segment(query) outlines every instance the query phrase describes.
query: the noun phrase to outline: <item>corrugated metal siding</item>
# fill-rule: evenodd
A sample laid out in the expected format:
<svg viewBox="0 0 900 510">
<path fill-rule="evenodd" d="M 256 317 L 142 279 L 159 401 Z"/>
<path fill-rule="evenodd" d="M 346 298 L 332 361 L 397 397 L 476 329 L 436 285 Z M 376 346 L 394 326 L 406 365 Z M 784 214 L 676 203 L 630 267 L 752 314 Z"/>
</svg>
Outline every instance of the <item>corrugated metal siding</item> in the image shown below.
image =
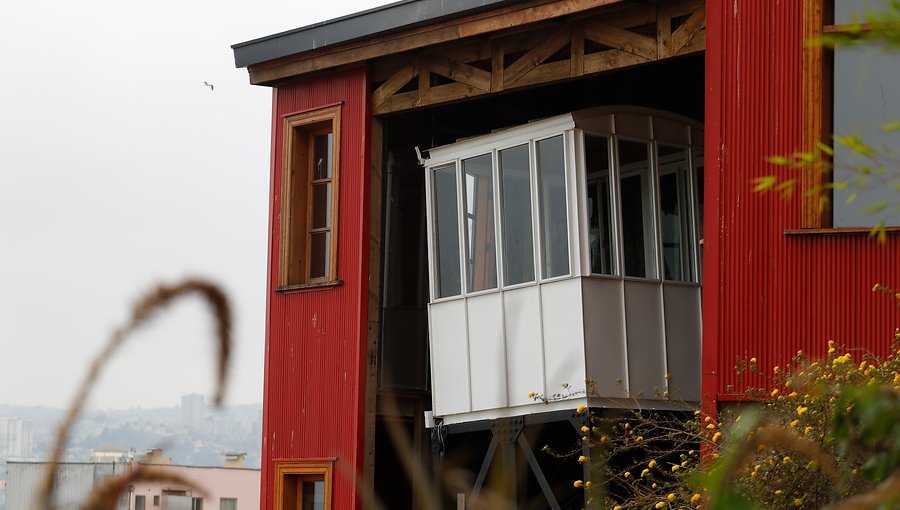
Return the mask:
<svg viewBox="0 0 900 510">
<path fill-rule="evenodd" d="M 727 399 L 727 387 L 767 386 L 763 377 L 735 374 L 735 358 L 758 357 L 763 373 L 770 374 L 772 366 L 785 364 L 799 349 L 820 358 L 829 339 L 876 353 L 887 352 L 899 316 L 893 301 L 871 291 L 873 283 L 900 283 L 900 236 L 891 236 L 883 247 L 863 235 L 784 235 L 784 229 L 800 227 L 800 197 L 786 201 L 752 192 L 752 178 L 780 171 L 763 162 L 768 155 L 788 154 L 801 148 L 801 1 L 710 0 L 707 12 L 707 192 L 704 306 L 704 393 Z"/>
<path fill-rule="evenodd" d="M 364 427 L 366 297 L 368 290 L 368 172 L 369 142 L 368 80 L 365 68 L 358 68 L 279 87 L 274 97 L 272 191 L 270 226 L 269 278 L 264 421 L 263 508 L 272 508 L 273 482 L 271 474 L 274 459 L 338 458 L 334 475 L 333 508 L 354 508 L 358 506 L 358 498 L 348 476 L 361 470 Z M 282 133 L 282 116 L 335 103 L 342 103 L 338 240 L 338 277 L 344 284 L 334 287 L 285 293 L 276 292 L 280 232 Z"/>
</svg>

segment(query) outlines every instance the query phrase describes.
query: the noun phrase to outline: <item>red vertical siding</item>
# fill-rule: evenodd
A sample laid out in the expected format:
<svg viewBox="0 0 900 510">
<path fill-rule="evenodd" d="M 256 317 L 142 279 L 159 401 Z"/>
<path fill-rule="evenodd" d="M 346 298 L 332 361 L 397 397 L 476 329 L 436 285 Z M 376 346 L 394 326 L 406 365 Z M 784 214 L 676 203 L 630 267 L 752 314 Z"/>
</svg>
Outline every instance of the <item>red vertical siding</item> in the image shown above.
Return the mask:
<svg viewBox="0 0 900 510">
<path fill-rule="evenodd" d="M 883 354 L 890 345 L 894 328 L 900 323 L 896 307 L 887 299 L 870 291 L 874 283 L 900 283 L 900 236 L 889 237 L 884 247 L 862 235 L 784 235 L 784 229 L 800 227 L 800 198 L 786 201 L 752 192 L 752 178 L 780 171 L 763 162 L 768 155 L 787 154 L 800 148 L 801 139 L 802 1 L 709 0 L 707 14 L 707 146 L 706 229 L 704 288 L 704 393 L 727 400 L 747 386 L 767 386 L 760 376 L 737 375 L 734 369 L 736 357 L 758 357 L 762 371 L 770 374 L 772 366 L 786 363 L 798 350 L 823 357 L 827 339 Z"/>
<path fill-rule="evenodd" d="M 369 131 L 368 80 L 365 68 L 357 68 L 278 87 L 274 95 L 269 258 L 263 453 L 263 490 L 261 509 L 271 509 L 273 502 L 272 461 L 284 459 L 336 458 L 332 502 L 335 509 L 356 508 L 360 504 L 351 478 L 362 469 L 364 424 L 366 304 L 368 273 L 368 205 Z M 337 269 L 342 285 L 332 287 L 289 292 L 275 292 L 279 252 L 281 199 L 282 119 L 287 114 L 342 103 Z"/>
</svg>

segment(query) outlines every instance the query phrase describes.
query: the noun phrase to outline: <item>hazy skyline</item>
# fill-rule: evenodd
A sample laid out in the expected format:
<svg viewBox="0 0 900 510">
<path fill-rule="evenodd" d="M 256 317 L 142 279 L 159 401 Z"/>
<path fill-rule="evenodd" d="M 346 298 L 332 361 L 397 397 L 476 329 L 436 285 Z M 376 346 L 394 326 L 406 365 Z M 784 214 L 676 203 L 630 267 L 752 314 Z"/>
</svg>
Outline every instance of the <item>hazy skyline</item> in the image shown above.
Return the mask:
<svg viewBox="0 0 900 510">
<path fill-rule="evenodd" d="M 0 7 L 0 53 L 5 68 L 0 86 L 0 404 L 66 406 L 89 363 L 141 293 L 158 281 L 173 282 L 190 274 L 221 282 L 233 300 L 235 349 L 226 403 L 254 403 L 262 400 L 270 135 L 271 89 L 249 85 L 246 69 L 235 69 L 230 45 L 384 4 L 383 0 L 356 0 L 340 2 L 232 1 L 157 2 L 147 3 L 96 0 L 88 2 L 4 2 Z M 197 302 L 179 304 L 132 339 L 114 359 L 91 398 L 92 408 L 177 405 L 183 393 L 211 394 L 213 379 L 210 320 Z"/>
</svg>

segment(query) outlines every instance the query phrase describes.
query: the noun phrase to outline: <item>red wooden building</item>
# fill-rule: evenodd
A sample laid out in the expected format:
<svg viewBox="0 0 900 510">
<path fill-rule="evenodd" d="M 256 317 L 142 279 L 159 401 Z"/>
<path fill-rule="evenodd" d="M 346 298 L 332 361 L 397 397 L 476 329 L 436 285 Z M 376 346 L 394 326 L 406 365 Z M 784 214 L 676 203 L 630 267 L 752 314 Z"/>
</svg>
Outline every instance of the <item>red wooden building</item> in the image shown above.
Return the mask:
<svg viewBox="0 0 900 510">
<path fill-rule="evenodd" d="M 866 237 L 874 220 L 900 227 L 898 215 L 859 216 L 838 191 L 829 209 L 806 197 L 787 201 L 753 193 L 752 179 L 779 171 L 765 163 L 766 157 L 810 148 L 818 140 L 900 114 L 896 57 L 861 48 L 828 51 L 804 42 L 849 22 L 860 1 L 646 0 L 408 0 L 233 46 L 237 65 L 248 68 L 251 83 L 273 89 L 270 230 L 261 508 L 360 508 L 373 493 L 389 508 L 419 508 L 420 482 L 437 485 L 448 506 L 471 498 L 489 484 L 514 506 L 537 500 L 542 508 L 582 508 L 570 479 L 589 475 L 535 453 L 546 435 L 576 434 L 578 404 L 600 409 L 632 404 L 665 409 L 672 397 L 714 406 L 741 399 L 740 387 L 764 382 L 735 376 L 735 358 L 756 356 L 766 369 L 789 359 L 799 350 L 822 355 L 826 339 L 883 353 L 898 322 L 894 305 L 871 291 L 873 284 L 900 282 L 900 239 L 890 227 L 884 246 Z M 535 403 L 527 393 L 556 394 L 560 383 L 570 384 L 552 404 Z M 495 474 L 514 469 L 529 473 L 511 485 Z M 596 381 L 601 399 L 585 392 L 584 379 Z M 832 176 L 804 177 L 807 189 Z M 860 202 L 883 199 L 878 188 Z"/>
</svg>

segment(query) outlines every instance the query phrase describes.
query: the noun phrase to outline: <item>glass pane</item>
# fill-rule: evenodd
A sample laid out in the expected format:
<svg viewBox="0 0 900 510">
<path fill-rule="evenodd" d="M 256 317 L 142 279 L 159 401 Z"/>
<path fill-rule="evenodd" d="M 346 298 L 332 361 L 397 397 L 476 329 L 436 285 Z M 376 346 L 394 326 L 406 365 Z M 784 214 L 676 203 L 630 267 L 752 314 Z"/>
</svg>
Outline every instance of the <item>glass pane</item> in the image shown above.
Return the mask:
<svg viewBox="0 0 900 510">
<path fill-rule="evenodd" d="M 534 263 L 531 194 L 530 189 L 529 153 L 527 144 L 521 146 L 499 151 L 499 159 L 503 204 L 502 214 L 503 228 L 503 251 L 505 267 L 505 285 L 512 285 L 534 281 Z"/>
<path fill-rule="evenodd" d="M 609 139 L 605 137 L 600 137 L 585 135 L 585 161 L 588 186 L 589 243 L 591 258 L 591 272 L 598 274 L 615 274 L 615 269 L 613 263 L 613 235 L 611 225 L 611 206 L 609 180 Z"/>
<path fill-rule="evenodd" d="M 329 254 L 330 238 L 330 232 L 316 232 L 310 234 L 309 263 L 310 279 L 321 278 L 328 276 L 330 260 Z"/>
<path fill-rule="evenodd" d="M 665 280 L 682 281 L 693 281 L 691 229 L 688 188 L 689 178 L 689 153 L 687 149 L 663 145 L 657 145 L 658 154 L 660 201 L 660 224 L 663 247 L 662 251 L 664 275 Z"/>
<path fill-rule="evenodd" d="M 462 161 L 466 206 L 466 238 L 467 258 L 466 262 L 467 280 L 467 289 L 470 293 L 497 287 L 494 222 L 494 200 L 491 155 L 484 155 Z"/>
<path fill-rule="evenodd" d="M 568 227 L 566 201 L 565 163 L 563 137 L 562 135 L 537 142 L 538 177 L 542 240 L 541 249 L 543 266 L 542 277 L 547 278 L 569 274 Z"/>
<path fill-rule="evenodd" d="M 332 174 L 332 149 L 333 137 L 332 132 L 314 136 L 313 145 L 313 180 L 331 178 Z"/>
<path fill-rule="evenodd" d="M 457 183 L 455 165 L 451 164 L 440 167 L 434 170 L 434 208 L 435 240 L 435 276 L 436 298 L 459 295 L 461 291 L 459 256 L 460 243 L 458 225 Z"/>
<path fill-rule="evenodd" d="M 332 194 L 332 182 L 326 182 L 312 185 L 312 201 L 311 205 L 312 219 L 311 228 L 315 229 L 320 228 L 326 228 L 331 226 Z"/>
<path fill-rule="evenodd" d="M 655 257 L 649 163 L 649 148 L 647 143 L 618 140 L 620 179 L 620 189 L 622 213 L 622 229 L 625 276 L 652 278 L 656 277 Z"/>
<path fill-rule="evenodd" d="M 324 481 L 304 481 L 302 484 L 302 495 L 301 500 L 302 502 L 300 510 L 324 510 L 324 504 L 325 500 L 324 493 Z"/>
<path fill-rule="evenodd" d="M 836 135 L 859 135 L 865 144 L 874 148 L 877 153 L 875 157 L 862 156 L 839 143 L 835 144 L 834 181 L 845 182 L 850 186 L 835 188 L 833 204 L 834 212 L 833 223 L 835 227 L 871 227 L 882 221 L 888 226 L 900 226 L 900 173 L 896 164 L 897 148 L 900 143 L 900 133 L 882 131 L 881 126 L 900 119 L 900 70 L 897 53 L 868 44 L 851 47 L 841 46 L 834 49 L 834 131 Z M 863 167 L 868 167 L 870 171 L 864 174 L 859 171 Z"/>
</svg>

